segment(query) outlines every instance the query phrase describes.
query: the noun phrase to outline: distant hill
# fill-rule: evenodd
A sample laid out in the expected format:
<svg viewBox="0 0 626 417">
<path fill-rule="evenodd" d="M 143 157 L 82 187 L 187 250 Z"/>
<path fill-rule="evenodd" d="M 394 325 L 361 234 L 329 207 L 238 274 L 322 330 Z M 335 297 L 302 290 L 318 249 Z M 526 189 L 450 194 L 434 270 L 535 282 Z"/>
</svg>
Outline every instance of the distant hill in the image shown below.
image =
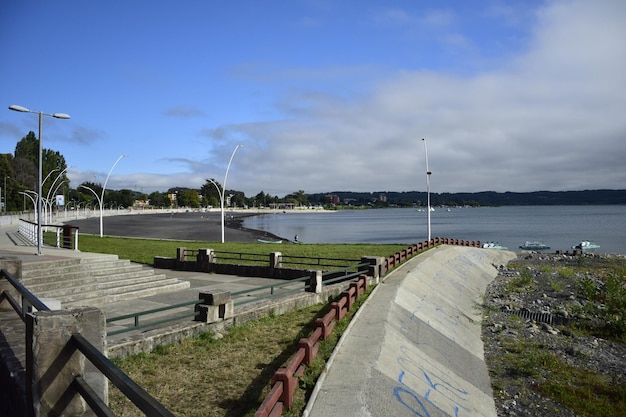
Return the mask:
<svg viewBox="0 0 626 417">
<path fill-rule="evenodd" d="M 539 205 L 605 205 L 626 204 L 626 190 L 586 190 L 582 191 L 541 191 L 524 193 L 510 192 L 501 193 L 492 191 L 488 191 L 472 193 L 430 193 L 431 206 L 443 205 L 460 206 L 466 205 L 483 206 L 516 206 Z M 404 192 L 389 192 L 385 191 L 365 192 L 333 191 L 335 192 L 311 194 L 307 195 L 310 202 L 324 202 L 328 200 L 327 196 L 333 195 L 339 197 L 341 204 L 388 206 L 401 206 L 426 205 L 427 193 L 414 191 Z"/>
</svg>

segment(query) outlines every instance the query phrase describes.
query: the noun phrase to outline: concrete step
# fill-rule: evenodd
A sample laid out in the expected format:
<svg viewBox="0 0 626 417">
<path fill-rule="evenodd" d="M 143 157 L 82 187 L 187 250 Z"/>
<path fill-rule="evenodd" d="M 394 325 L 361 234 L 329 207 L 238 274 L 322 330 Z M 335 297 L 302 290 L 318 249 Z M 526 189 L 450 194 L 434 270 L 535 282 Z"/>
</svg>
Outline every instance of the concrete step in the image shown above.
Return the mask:
<svg viewBox="0 0 626 417">
<path fill-rule="evenodd" d="M 164 293 L 182 290 L 189 288 L 189 282 L 172 279 L 168 279 L 167 281 L 161 282 L 158 286 L 152 285 L 142 288 L 135 286 L 130 286 L 127 288 L 119 289 L 121 292 L 107 292 L 101 296 L 93 296 L 93 294 L 85 294 L 85 298 L 78 300 L 62 303 L 62 308 L 72 308 L 80 306 L 90 306 L 97 307 L 119 301 L 136 299 Z"/>
<path fill-rule="evenodd" d="M 49 261 L 35 262 L 30 262 L 23 265 L 21 280 L 28 280 L 29 278 L 36 277 L 40 279 L 45 279 L 50 276 L 58 276 L 62 274 L 70 274 L 78 271 L 82 272 L 104 270 L 130 264 L 130 260 L 120 260 L 114 254 L 113 257 L 81 259 L 62 259 Z"/>
<path fill-rule="evenodd" d="M 18 231 L 15 231 L 11 232 L 7 232 L 7 235 L 16 246 L 33 246 L 38 245 L 36 241 L 34 242 L 29 239 Z"/>
<path fill-rule="evenodd" d="M 108 268 L 100 270 L 88 271 L 77 269 L 70 272 L 58 271 L 57 275 L 47 275 L 39 277 L 35 276 L 28 277 L 21 280 L 23 284 L 33 292 L 40 288 L 46 288 L 50 289 L 57 288 L 63 288 L 69 283 L 75 285 L 86 285 L 98 282 L 110 280 L 111 277 L 123 277 L 130 278 L 144 276 L 154 270 L 145 268 L 143 265 L 127 263 L 116 268 Z"/>
<path fill-rule="evenodd" d="M 124 287 L 130 285 L 155 283 L 163 279 L 168 278 L 163 274 L 155 274 L 153 270 L 148 269 L 144 269 L 137 272 L 116 274 L 111 276 L 103 277 L 99 280 L 95 280 L 90 278 L 84 278 L 73 280 L 66 280 L 56 285 L 43 285 L 28 286 L 29 290 L 39 297 L 54 298 L 62 299 L 78 292 L 83 292 L 113 289 L 117 287 Z"/>
<path fill-rule="evenodd" d="M 105 288 L 92 288 L 77 287 L 70 293 L 60 295 L 56 294 L 42 293 L 40 298 L 53 298 L 59 300 L 64 308 L 67 304 L 88 299 L 95 299 L 105 297 L 109 295 L 122 294 L 126 292 L 133 292 L 150 288 L 155 288 L 178 283 L 179 281 L 173 278 L 172 279 L 162 276 L 153 280 L 128 284 L 120 284 Z M 88 304 L 79 304 L 83 306 Z"/>
<path fill-rule="evenodd" d="M 154 269 L 119 258 L 115 255 L 102 255 L 87 258 L 73 259 L 58 259 L 50 261 L 33 262 L 23 265 L 21 277 L 22 284 L 40 299 L 53 299 L 61 303 L 62 309 L 78 306 L 93 306 L 97 307 L 115 301 L 132 299 L 189 288 L 189 283 L 161 274 L 156 274 Z"/>
</svg>

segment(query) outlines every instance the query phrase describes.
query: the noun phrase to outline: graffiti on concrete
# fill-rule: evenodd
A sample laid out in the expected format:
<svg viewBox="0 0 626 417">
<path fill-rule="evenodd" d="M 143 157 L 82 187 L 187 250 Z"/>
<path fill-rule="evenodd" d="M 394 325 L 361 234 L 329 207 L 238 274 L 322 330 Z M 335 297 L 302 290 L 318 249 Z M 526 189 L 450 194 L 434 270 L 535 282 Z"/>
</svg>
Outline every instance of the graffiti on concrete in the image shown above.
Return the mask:
<svg viewBox="0 0 626 417">
<path fill-rule="evenodd" d="M 469 392 L 460 386 L 463 381 L 448 372 L 425 356 L 419 350 L 406 346 L 401 346 L 401 356 L 397 360 L 400 370 L 397 380 L 400 385 L 394 388 L 394 397 L 417 416 L 430 417 L 429 409 L 436 408 L 448 415 L 456 417 L 460 417 L 462 412 L 469 413 Z"/>
<path fill-rule="evenodd" d="M 452 305 L 446 308 L 439 305 L 426 295 L 421 295 L 419 299 L 419 305 L 412 313 L 408 321 L 400 321 L 400 332 L 411 342 L 411 346 L 401 346 L 397 362 L 399 366 L 397 381 L 399 385 L 394 388 L 393 394 L 396 400 L 411 411 L 415 416 L 430 417 L 433 410 L 438 410 L 449 416 L 459 417 L 472 411 L 469 403 L 470 395 L 463 385 L 468 383 L 439 364 L 448 362 L 439 349 L 431 349 L 443 355 L 438 362 L 418 349 L 420 345 L 426 345 L 419 338 L 418 334 L 415 330 L 414 320 L 420 320 L 437 329 L 445 329 L 446 335 L 456 343 L 461 319 L 458 310 L 458 306 Z M 450 284 L 449 275 L 452 270 L 461 277 L 466 276 L 470 268 L 474 266 L 476 262 L 482 262 L 483 253 L 473 253 L 472 256 L 456 258 L 448 263 L 447 268 L 435 272 L 434 280 Z M 462 288 L 457 285 L 458 297 L 462 296 Z M 446 291 L 454 291 L 454 286 L 446 285 Z"/>
</svg>

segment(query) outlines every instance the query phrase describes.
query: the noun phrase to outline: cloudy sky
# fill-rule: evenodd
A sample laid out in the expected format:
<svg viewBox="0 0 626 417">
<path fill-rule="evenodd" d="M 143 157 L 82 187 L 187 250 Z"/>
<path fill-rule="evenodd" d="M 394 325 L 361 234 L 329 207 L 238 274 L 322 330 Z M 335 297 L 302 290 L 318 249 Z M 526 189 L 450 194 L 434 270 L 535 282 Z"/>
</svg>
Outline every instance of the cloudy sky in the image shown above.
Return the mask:
<svg viewBox="0 0 626 417">
<path fill-rule="evenodd" d="M 626 0 L 545 0 L 371 1 L 365 0 L 167 1 L 143 0 L 86 2 L 82 0 L 38 1 L 1 2 L 0 8 L 0 99 L 0 153 L 13 153 L 17 142 L 31 130 L 37 132 L 37 115 L 9 111 L 11 103 L 47 113 L 69 113 L 71 120 L 43 118 L 43 145 L 66 156 L 72 188 L 84 181 L 103 182 L 121 154 L 129 155 L 114 167 L 107 188 L 127 188 L 148 193 L 176 186 L 200 187 L 208 177 L 223 182 L 228 162 L 238 144 L 228 175 L 227 188 L 244 191 L 250 197 L 261 191 L 280 196 L 303 189 L 306 193 L 333 191 L 425 191 L 427 150 L 432 192 L 446 192 L 626 189 Z"/>
</svg>

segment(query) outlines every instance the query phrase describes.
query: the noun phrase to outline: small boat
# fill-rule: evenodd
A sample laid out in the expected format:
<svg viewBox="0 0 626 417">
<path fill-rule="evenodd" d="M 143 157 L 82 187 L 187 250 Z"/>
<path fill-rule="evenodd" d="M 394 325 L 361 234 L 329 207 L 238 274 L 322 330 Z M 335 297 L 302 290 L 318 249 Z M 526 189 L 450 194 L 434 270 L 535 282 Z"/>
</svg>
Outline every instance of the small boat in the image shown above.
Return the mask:
<svg viewBox="0 0 626 417">
<path fill-rule="evenodd" d="M 260 243 L 280 244 L 283 243 L 283 240 L 273 240 L 257 239 L 257 242 Z"/>
<path fill-rule="evenodd" d="M 600 246 L 590 241 L 580 241 L 577 245 L 572 246 L 572 249 L 575 249 L 580 250 L 584 252 L 585 251 L 594 250 L 600 248 Z"/>
<path fill-rule="evenodd" d="M 504 250 L 508 250 L 508 248 L 499 244 L 498 242 L 486 242 L 482 244 L 482 248 L 489 249 Z"/>
<path fill-rule="evenodd" d="M 551 248 L 547 245 L 541 242 L 537 241 L 526 241 L 524 244 L 519 246 L 521 249 L 528 250 L 546 250 Z"/>
</svg>

